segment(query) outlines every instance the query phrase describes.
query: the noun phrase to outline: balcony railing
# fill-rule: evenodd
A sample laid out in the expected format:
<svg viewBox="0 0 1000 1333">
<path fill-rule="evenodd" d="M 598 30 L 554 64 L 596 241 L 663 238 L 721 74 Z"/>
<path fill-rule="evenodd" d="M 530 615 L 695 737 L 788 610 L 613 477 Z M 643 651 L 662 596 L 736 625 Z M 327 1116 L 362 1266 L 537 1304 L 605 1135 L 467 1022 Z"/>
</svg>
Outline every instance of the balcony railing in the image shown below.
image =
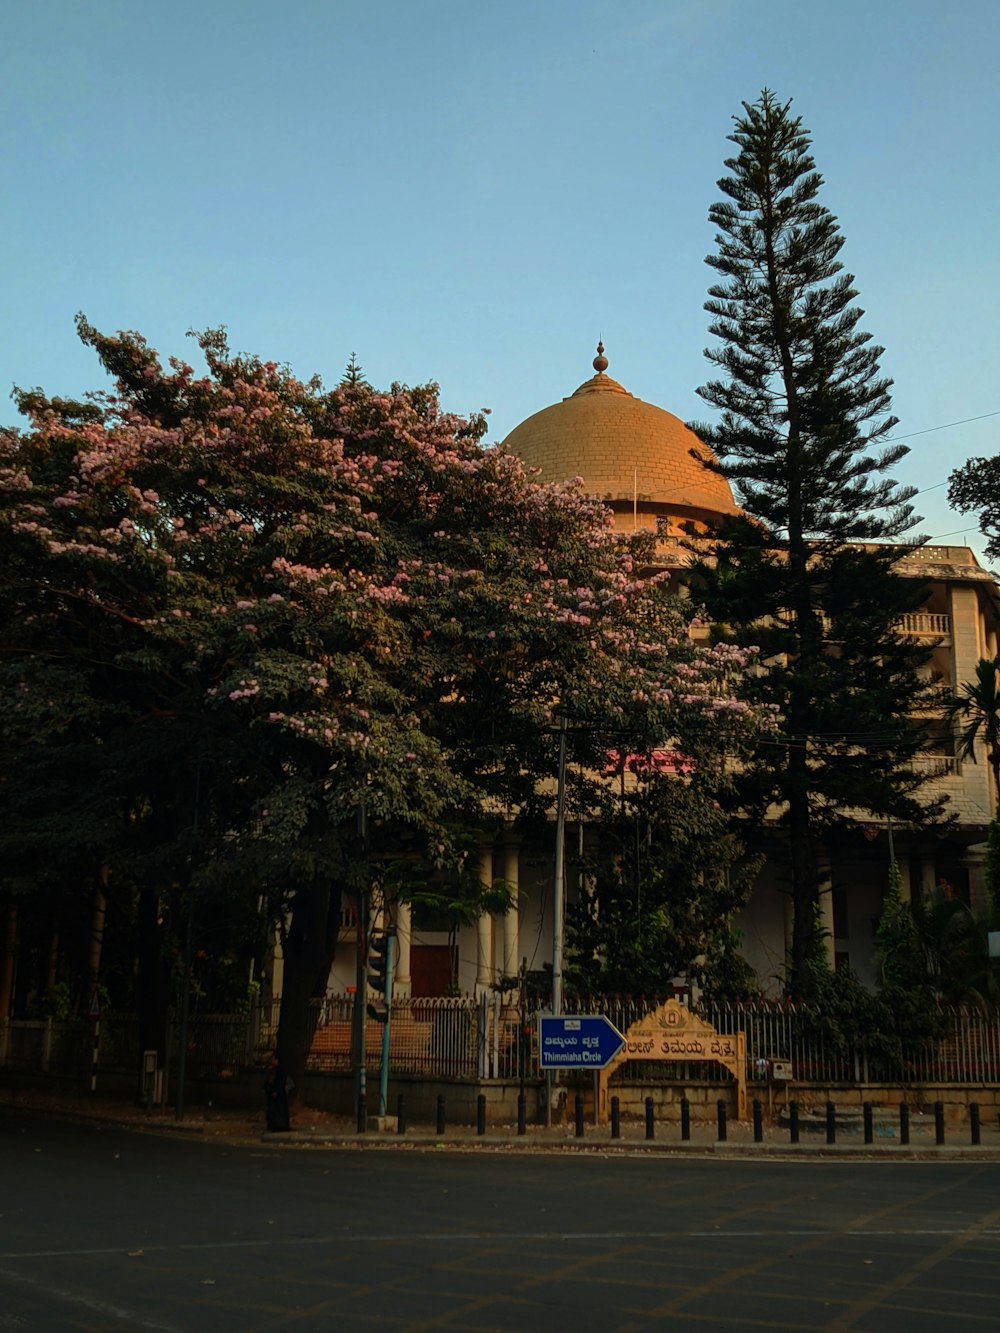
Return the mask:
<svg viewBox="0 0 1000 1333">
<path fill-rule="evenodd" d="M 920 612 L 907 614 L 900 618 L 899 628 L 904 633 L 918 637 L 937 637 L 948 638 L 951 634 L 951 619 L 950 615 L 943 613 Z"/>
</svg>

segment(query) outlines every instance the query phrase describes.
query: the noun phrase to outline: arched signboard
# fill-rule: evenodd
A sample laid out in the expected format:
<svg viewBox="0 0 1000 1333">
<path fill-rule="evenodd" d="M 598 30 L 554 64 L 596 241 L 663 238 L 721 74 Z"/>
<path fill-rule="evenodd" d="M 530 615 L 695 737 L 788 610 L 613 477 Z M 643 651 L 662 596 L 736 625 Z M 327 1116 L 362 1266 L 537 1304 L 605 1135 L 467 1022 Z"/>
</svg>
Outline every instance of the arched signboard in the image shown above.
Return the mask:
<svg viewBox="0 0 1000 1333">
<path fill-rule="evenodd" d="M 747 1098 L 745 1074 L 745 1037 L 743 1033 L 721 1034 L 676 1000 L 671 999 L 629 1027 L 625 1034 L 626 1046 L 599 1075 L 599 1106 L 601 1119 L 607 1120 L 610 1114 L 609 1079 L 614 1070 L 627 1061 L 638 1060 L 661 1062 L 715 1062 L 727 1069 L 737 1083 L 737 1118 L 743 1121 L 747 1116 Z"/>
</svg>

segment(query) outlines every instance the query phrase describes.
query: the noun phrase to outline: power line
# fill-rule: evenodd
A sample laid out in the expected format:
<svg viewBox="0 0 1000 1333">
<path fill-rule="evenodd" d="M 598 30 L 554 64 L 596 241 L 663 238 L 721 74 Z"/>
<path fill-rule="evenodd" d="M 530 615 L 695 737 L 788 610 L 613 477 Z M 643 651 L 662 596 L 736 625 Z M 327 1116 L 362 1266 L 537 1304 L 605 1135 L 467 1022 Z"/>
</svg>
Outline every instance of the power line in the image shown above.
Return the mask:
<svg viewBox="0 0 1000 1333">
<path fill-rule="evenodd" d="M 886 437 L 886 442 L 902 441 L 942 430 L 991 418 L 1000 415 L 1000 410 L 996 410 L 987 413 L 923 429 L 905 434 L 901 436 L 892 436 Z"/>
<path fill-rule="evenodd" d="M 974 525 L 960 530 L 954 530 L 928 538 L 928 542 L 935 542 L 947 537 L 955 535 L 962 535 L 969 532 L 975 531 L 979 531 L 978 525 Z"/>
</svg>

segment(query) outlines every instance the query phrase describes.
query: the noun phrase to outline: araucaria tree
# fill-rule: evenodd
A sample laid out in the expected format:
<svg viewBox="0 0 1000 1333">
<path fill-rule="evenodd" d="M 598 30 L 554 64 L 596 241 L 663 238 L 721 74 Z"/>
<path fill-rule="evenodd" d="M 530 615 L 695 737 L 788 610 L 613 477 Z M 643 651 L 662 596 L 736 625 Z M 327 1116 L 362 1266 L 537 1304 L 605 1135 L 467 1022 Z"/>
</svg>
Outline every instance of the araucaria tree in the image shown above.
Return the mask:
<svg viewBox="0 0 1000 1333">
<path fill-rule="evenodd" d="M 780 731 L 743 774 L 745 809 L 778 809 L 786 834 L 788 888 L 795 908 L 788 984 L 793 991 L 808 989 L 809 959 L 813 957 L 827 830 L 867 815 L 926 820 L 931 812 L 915 798 L 919 781 L 908 764 L 923 739 L 913 719 L 924 692 L 916 670 L 924 656 L 898 633 L 899 618 L 918 603 L 922 591 L 893 571 L 901 539 L 915 521 L 908 503 L 914 492 L 893 482 L 887 473 L 908 451 L 901 445 L 884 443 L 896 422 L 890 411 L 890 381 L 879 372 L 880 349 L 862 329 L 853 278 L 838 261 L 843 242 L 836 219 L 819 200 L 822 177 L 816 172 L 808 135 L 789 107 L 767 90 L 736 119 L 731 141 L 737 146 L 708 217 L 717 229 L 717 250 L 706 259 L 717 276 L 706 303 L 716 343 L 705 355 L 721 374 L 698 391 L 722 415 L 712 424 L 694 427 L 715 452 L 721 471 L 733 484 L 744 514 L 721 525 L 712 559 L 704 561 L 705 594 L 712 616 L 738 640 L 758 643 L 767 668 L 756 681 L 759 698 L 775 707 Z"/>
<path fill-rule="evenodd" d="M 500 821 L 541 813 L 556 764 L 555 711 L 596 722 L 573 736 L 577 769 L 600 775 L 613 733 L 638 753 L 717 723 L 719 736 L 745 732 L 754 710 L 730 698 L 742 654 L 695 649 L 649 566 L 648 539 L 617 538 L 602 506 L 569 488 L 536 485 L 516 458 L 480 445 L 485 423 L 443 413 L 433 386 L 375 392 L 355 367 L 329 392 L 273 363 L 232 354 L 220 332 L 199 338 L 207 369 L 162 362 L 138 334 L 102 335 L 81 319 L 80 331 L 114 379 L 114 390 L 79 404 L 29 391 L 18 396 L 30 428 L 0 433 L 0 734 L 6 742 L 0 785 L 0 901 L 42 902 L 53 930 L 85 883 L 120 892 L 115 917 L 134 921 L 116 998 L 141 1009 L 144 1047 L 161 1043 L 169 973 L 193 923 L 203 953 L 212 955 L 264 906 L 283 932 L 284 982 L 278 1054 L 298 1085 L 309 1047 L 309 1001 L 325 993 L 345 900 L 393 872 L 404 896 L 425 870 L 461 877 L 464 856 L 479 838 L 491 841 Z"/>
</svg>

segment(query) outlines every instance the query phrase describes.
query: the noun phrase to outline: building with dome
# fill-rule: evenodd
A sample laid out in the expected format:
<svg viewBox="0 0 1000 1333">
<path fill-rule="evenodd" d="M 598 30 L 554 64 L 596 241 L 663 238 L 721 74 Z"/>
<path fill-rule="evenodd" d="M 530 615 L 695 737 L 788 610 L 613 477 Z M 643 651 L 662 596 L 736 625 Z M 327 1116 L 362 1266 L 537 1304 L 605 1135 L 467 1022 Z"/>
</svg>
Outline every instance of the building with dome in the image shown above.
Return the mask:
<svg viewBox="0 0 1000 1333">
<path fill-rule="evenodd" d="M 566 398 L 533 414 L 510 432 L 504 444 L 547 482 L 580 478 L 586 492 L 608 504 L 619 530 L 647 529 L 657 533 L 657 563 L 677 571 L 673 585 L 684 593 L 684 568 L 689 558 L 681 537 L 738 510 L 726 479 L 711 469 L 711 452 L 686 425 L 666 410 L 638 399 L 607 374 L 608 362 L 599 343 L 593 375 Z M 894 829 L 894 848 L 906 895 L 943 887 L 978 909 L 986 906 L 982 867 L 985 836 L 996 801 L 985 751 L 974 761 L 958 759 L 953 737 L 942 732 L 934 750 L 919 757 L 929 774 L 928 794 L 946 795 L 953 824 L 946 829 Z M 977 660 L 997 655 L 1000 621 L 1000 588 L 967 547 L 924 546 L 902 557 L 897 569 L 928 588 L 922 611 L 905 616 L 902 630 L 928 645 L 926 672 L 954 691 L 974 676 Z M 821 895 L 832 963 L 850 964 L 866 983 L 874 983 L 874 935 L 887 876 L 890 831 L 883 823 L 861 821 L 860 827 L 834 831 L 830 841 L 827 891 Z M 778 987 L 783 977 L 791 927 L 790 906 L 778 857 L 766 863 L 749 904 L 738 919 L 745 953 L 764 987 Z"/>
<path fill-rule="evenodd" d="M 604 501 L 613 512 L 618 529 L 651 528 L 663 539 L 664 555 L 676 547 L 684 532 L 738 511 L 726 478 L 710 470 L 711 452 L 687 426 L 671 413 L 637 398 L 606 373 L 608 363 L 601 343 L 593 363 L 596 373 L 568 397 L 530 416 L 508 435 L 503 446 L 520 457 L 545 482 L 563 482 L 579 476 L 588 494 Z"/>
<path fill-rule="evenodd" d="M 670 412 L 639 399 L 608 374 L 608 362 L 599 343 L 593 374 L 564 399 L 539 410 L 513 429 L 503 443 L 545 482 L 581 481 L 585 492 L 607 504 L 620 531 L 644 529 L 656 535 L 656 563 L 672 572 L 672 589 L 686 594 L 687 535 L 738 509 L 726 478 L 711 469 L 711 453 L 695 433 Z M 891 835 L 905 895 L 926 894 L 944 886 L 978 910 L 986 905 L 982 866 L 987 830 L 996 801 L 985 751 L 974 762 L 958 758 L 953 737 L 942 732 L 935 748 L 917 760 L 927 769 L 929 795 L 946 795 L 953 822 L 945 828 L 895 828 L 871 819 L 833 832 L 830 843 L 827 891 L 821 894 L 831 965 L 849 964 L 866 984 L 875 984 L 874 942 L 888 871 Z M 553 957 L 553 865 L 551 855 L 524 846 L 512 835 L 481 851 L 480 878 L 485 884 L 501 879 L 515 890 L 516 907 L 504 915 L 485 914 L 453 938 L 445 925 L 400 902 L 393 910 L 398 942 L 396 995 L 442 996 L 456 980 L 460 993 L 481 995 L 526 960 L 529 970 L 541 970 Z M 920 581 L 927 591 L 923 609 L 904 618 L 902 630 L 928 646 L 927 673 L 953 690 L 974 677 L 977 660 L 996 655 L 1000 644 L 1000 588 L 967 547 L 924 546 L 901 557 L 899 572 Z M 736 920 L 745 954 L 764 989 L 781 990 L 791 930 L 790 902 L 780 856 L 768 858 L 746 907 Z M 341 992 L 354 984 L 351 950 L 338 951 L 330 989 Z M 571 823 L 567 829 L 567 860 L 597 832 Z M 354 939 L 353 922 L 344 919 L 343 943 Z M 576 891 L 575 875 L 567 875 L 568 898 Z"/>
</svg>

